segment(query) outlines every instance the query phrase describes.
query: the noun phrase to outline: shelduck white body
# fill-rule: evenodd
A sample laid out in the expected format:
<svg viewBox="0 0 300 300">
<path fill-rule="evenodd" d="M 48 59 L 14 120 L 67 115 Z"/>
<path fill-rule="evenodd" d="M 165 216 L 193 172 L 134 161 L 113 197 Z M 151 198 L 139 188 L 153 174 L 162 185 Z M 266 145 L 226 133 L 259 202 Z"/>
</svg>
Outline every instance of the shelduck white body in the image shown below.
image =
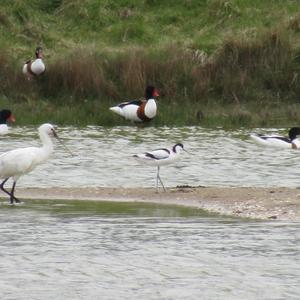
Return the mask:
<svg viewBox="0 0 300 300">
<path fill-rule="evenodd" d="M 15 149 L 7 152 L 0 155 L 0 178 L 5 180 L 0 184 L 0 189 L 4 192 L 10 196 L 10 203 L 13 204 L 15 200 L 15 202 L 20 202 L 14 195 L 15 186 L 17 181 L 21 176 L 30 172 L 37 166 L 41 164 L 46 162 L 49 158 L 53 151 L 53 144 L 51 138 L 51 136 L 58 138 L 53 126 L 50 124 L 43 124 L 38 128 L 39 136 L 42 142 L 42 147 L 31 147 Z M 4 185 L 9 178 L 13 177 L 13 184 L 11 192 L 8 192 L 4 187 Z"/>
<path fill-rule="evenodd" d="M 264 146 L 291 149 L 296 149 L 300 148 L 300 142 L 298 138 L 297 137 L 300 133 L 300 127 L 294 127 L 289 130 L 289 137 L 285 137 L 277 135 L 261 135 L 251 134 L 250 137 L 257 143 Z"/>
<path fill-rule="evenodd" d="M 29 78 L 41 75 L 45 71 L 45 67 L 44 63 L 42 59 L 43 58 L 42 49 L 41 47 L 37 47 L 35 52 L 36 58 L 34 61 L 30 60 L 25 63 L 23 67 L 23 73 L 29 77 L 27 78 Z"/>
<path fill-rule="evenodd" d="M 9 128 L 8 124 L 11 123 L 15 122 L 15 118 L 11 111 L 6 109 L 0 111 L 0 135 L 5 135 L 9 133 Z"/>
<path fill-rule="evenodd" d="M 152 120 L 156 116 L 157 112 L 157 106 L 155 98 L 159 96 L 158 91 L 152 86 L 147 86 L 145 93 L 145 100 L 139 100 L 127 102 L 120 103 L 118 106 L 110 107 L 110 110 L 114 112 L 128 120 L 135 122 L 146 122 Z"/>
<path fill-rule="evenodd" d="M 183 144 L 179 143 L 177 143 L 171 148 L 162 148 L 140 154 L 135 155 L 133 156 L 139 163 L 155 166 L 157 166 L 157 168 L 156 189 L 158 190 L 158 182 L 159 180 L 161 184 L 164 190 L 165 190 L 165 188 L 163 184 L 159 174 L 160 166 L 170 164 L 178 160 L 180 154 L 182 150 L 185 151 Z"/>
</svg>

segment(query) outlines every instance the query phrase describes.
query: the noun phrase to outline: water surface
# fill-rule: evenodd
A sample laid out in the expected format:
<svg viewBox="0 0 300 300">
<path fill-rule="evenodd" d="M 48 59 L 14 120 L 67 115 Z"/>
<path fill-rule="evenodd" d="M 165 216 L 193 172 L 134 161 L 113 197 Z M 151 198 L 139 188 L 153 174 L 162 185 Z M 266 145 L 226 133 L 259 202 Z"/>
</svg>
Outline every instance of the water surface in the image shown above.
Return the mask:
<svg viewBox="0 0 300 300">
<path fill-rule="evenodd" d="M 48 186 L 60 186 L 71 187 L 75 186 L 132 187 L 151 187 L 155 185 L 156 168 L 150 166 L 140 165 L 132 158 L 134 154 L 151 150 L 161 147 L 168 147 L 178 142 L 182 142 L 190 154 L 183 153 L 181 158 L 176 164 L 162 167 L 161 176 L 166 186 L 188 185 L 221 186 L 298 187 L 300 184 L 299 151 L 283 149 L 269 149 L 255 144 L 249 137 L 250 131 L 246 129 L 227 131 L 220 129 L 209 129 L 198 127 L 182 127 L 178 128 L 160 127 L 148 127 L 144 128 L 130 127 L 118 127 L 108 128 L 97 126 L 91 126 L 84 128 L 66 127 L 58 128 L 58 133 L 75 155 L 73 158 L 57 143 L 53 157 L 44 165 L 39 167 L 29 175 L 22 177 L 17 186 L 43 187 Z M 10 136 L 1 137 L 1 153 L 19 147 L 40 145 L 35 128 L 31 127 L 14 127 Z M 262 129 L 250 130 L 256 132 L 286 134 L 286 129 Z"/>
<path fill-rule="evenodd" d="M 146 300 L 157 299 L 204 299 L 234 299 L 239 300 L 300 299 L 300 223 L 262 222 L 228 218 L 207 214 L 200 210 L 173 206 L 162 206 L 147 204 L 95 202 L 29 201 L 25 204 L 13 207 L 4 204 L 0 205 L 0 295 L 2 300 L 15 299 L 21 300 L 110 299 Z"/>
</svg>

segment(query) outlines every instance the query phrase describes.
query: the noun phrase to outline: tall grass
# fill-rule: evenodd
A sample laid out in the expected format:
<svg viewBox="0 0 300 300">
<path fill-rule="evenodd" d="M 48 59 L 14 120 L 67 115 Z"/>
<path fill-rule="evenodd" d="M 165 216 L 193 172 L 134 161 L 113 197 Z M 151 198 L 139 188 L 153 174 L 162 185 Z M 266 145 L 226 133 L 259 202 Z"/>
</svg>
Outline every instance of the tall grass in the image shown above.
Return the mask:
<svg viewBox="0 0 300 300">
<path fill-rule="evenodd" d="M 130 99 L 143 97 L 145 86 L 150 83 L 157 86 L 161 94 L 160 117 L 158 124 L 165 124 L 166 120 L 176 124 L 204 124 L 206 118 L 213 115 L 213 111 L 209 112 L 208 107 L 236 105 L 237 109 L 231 111 L 232 123 L 251 124 L 256 120 L 246 109 L 238 108 L 251 103 L 262 106 L 297 102 L 300 89 L 299 75 L 299 63 L 295 58 L 297 53 L 292 49 L 288 36 L 277 30 L 272 30 L 254 38 L 245 38 L 227 37 L 224 42 L 213 54 L 209 55 L 198 49 L 183 47 L 176 43 L 156 49 L 149 49 L 134 47 L 118 51 L 98 51 L 93 48 L 79 47 L 62 55 L 54 57 L 47 61 L 47 70 L 43 76 L 29 81 L 21 73 L 21 65 L 4 50 L 0 50 L 0 93 L 4 99 L 9 99 L 14 103 L 27 103 L 33 107 L 40 100 L 52 102 L 48 109 L 52 105 L 57 105 L 58 109 L 68 106 L 72 107 L 74 120 L 78 114 L 80 119 L 88 118 L 98 124 L 110 124 L 119 120 L 108 111 L 109 105 Z"/>
</svg>

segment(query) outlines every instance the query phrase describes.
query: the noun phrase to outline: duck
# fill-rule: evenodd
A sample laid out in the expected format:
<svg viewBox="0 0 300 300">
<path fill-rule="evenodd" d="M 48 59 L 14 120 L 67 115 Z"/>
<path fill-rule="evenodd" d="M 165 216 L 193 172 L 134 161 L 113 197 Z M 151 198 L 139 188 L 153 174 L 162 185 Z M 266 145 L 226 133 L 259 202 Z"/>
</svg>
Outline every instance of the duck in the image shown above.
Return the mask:
<svg viewBox="0 0 300 300">
<path fill-rule="evenodd" d="M 15 122 L 16 119 L 15 118 L 10 109 L 4 109 L 0 111 L 0 135 L 5 135 L 9 133 L 9 128 L 8 124 Z"/>
<path fill-rule="evenodd" d="M 24 64 L 23 68 L 23 72 L 27 77 L 29 79 L 36 77 L 44 73 L 45 71 L 45 65 L 42 59 L 43 58 L 43 54 L 42 47 L 37 47 L 35 51 L 36 60 L 29 60 Z"/>
<path fill-rule="evenodd" d="M 136 100 L 128 102 L 124 102 L 110 108 L 110 110 L 114 112 L 128 120 L 139 123 L 152 121 L 151 120 L 155 117 L 157 113 L 157 106 L 155 98 L 159 96 L 157 89 L 153 85 L 148 85 L 145 90 L 145 99 L 141 100 Z"/>
<path fill-rule="evenodd" d="M 289 130 L 288 135 L 288 137 L 281 136 L 277 135 L 269 135 L 251 134 L 250 137 L 257 143 L 261 145 L 267 146 L 284 148 L 289 149 L 296 149 L 300 148 L 300 142 L 297 137 L 300 133 L 300 127 L 293 127 Z"/>
</svg>

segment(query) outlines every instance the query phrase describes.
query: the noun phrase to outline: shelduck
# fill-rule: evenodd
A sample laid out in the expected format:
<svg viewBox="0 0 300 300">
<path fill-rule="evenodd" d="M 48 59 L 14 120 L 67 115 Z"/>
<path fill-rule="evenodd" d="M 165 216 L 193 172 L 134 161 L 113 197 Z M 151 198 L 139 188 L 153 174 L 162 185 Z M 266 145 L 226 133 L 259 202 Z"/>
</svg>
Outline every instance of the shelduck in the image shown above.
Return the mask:
<svg viewBox="0 0 300 300">
<path fill-rule="evenodd" d="M 0 111 L 0 135 L 4 135 L 8 133 L 9 132 L 9 128 L 8 124 L 15 122 L 15 118 L 11 111 L 7 109 L 4 109 Z"/>
<path fill-rule="evenodd" d="M 261 145 L 273 147 L 279 147 L 283 148 L 296 149 L 300 148 L 300 142 L 297 137 L 300 133 L 300 127 L 294 127 L 290 129 L 288 133 L 288 137 L 285 137 L 277 135 L 263 135 L 251 134 L 250 137 L 257 143 Z"/>
<path fill-rule="evenodd" d="M 126 102 L 121 103 L 116 106 L 110 108 L 110 110 L 125 118 L 134 122 L 146 122 L 152 120 L 156 116 L 157 112 L 157 106 L 155 98 L 159 96 L 157 89 L 153 86 L 150 85 L 146 87 L 145 94 L 145 99 Z"/>
<path fill-rule="evenodd" d="M 38 76 L 44 73 L 45 71 L 45 66 L 43 60 L 42 61 L 43 56 L 42 49 L 41 47 L 37 47 L 35 53 L 36 59 L 34 60 L 29 60 L 24 64 L 23 68 L 23 72 L 26 76 L 27 74 L 28 79 Z"/>
</svg>

